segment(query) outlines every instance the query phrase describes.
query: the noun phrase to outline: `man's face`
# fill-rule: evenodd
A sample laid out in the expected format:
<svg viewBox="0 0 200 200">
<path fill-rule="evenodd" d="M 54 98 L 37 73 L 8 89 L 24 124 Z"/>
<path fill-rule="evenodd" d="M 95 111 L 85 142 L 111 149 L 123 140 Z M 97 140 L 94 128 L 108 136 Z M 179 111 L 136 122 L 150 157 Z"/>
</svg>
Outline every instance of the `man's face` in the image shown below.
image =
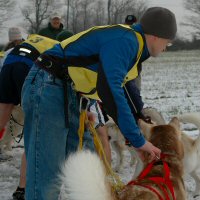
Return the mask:
<svg viewBox="0 0 200 200">
<path fill-rule="evenodd" d="M 152 57 L 155 57 L 159 55 L 160 53 L 165 51 L 167 46 L 170 44 L 171 44 L 171 40 L 167 39 L 160 38 L 155 36 L 152 36 L 149 43 L 148 48 L 149 52 Z"/>
<path fill-rule="evenodd" d="M 59 29 L 60 28 L 61 20 L 60 18 L 56 17 L 52 19 L 51 18 L 50 24 L 51 22 L 51 26 L 55 29 Z"/>
</svg>

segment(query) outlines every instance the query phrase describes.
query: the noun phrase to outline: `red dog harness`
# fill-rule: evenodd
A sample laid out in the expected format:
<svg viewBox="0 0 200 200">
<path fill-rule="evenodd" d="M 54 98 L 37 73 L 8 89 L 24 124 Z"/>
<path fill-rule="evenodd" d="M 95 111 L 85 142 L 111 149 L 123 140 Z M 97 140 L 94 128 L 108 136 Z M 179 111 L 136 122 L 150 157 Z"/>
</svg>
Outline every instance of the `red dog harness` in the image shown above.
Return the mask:
<svg viewBox="0 0 200 200">
<path fill-rule="evenodd" d="M 158 196 L 159 200 L 170 200 L 169 192 L 168 191 L 169 190 L 173 200 L 176 200 L 172 183 L 169 177 L 170 177 L 170 171 L 169 167 L 167 163 L 161 159 L 162 163 L 163 163 L 164 175 L 163 177 L 146 177 L 153 167 L 157 161 L 153 161 L 144 169 L 136 180 L 131 181 L 127 184 L 128 186 L 133 185 L 138 185 L 147 188 L 152 191 Z M 164 194 L 165 198 L 163 198 L 159 191 L 147 184 L 143 183 L 143 180 L 149 180 L 156 184 Z M 166 157 L 166 155 L 162 154 L 161 157 L 162 158 Z M 168 187 L 168 190 L 167 189 Z"/>
<path fill-rule="evenodd" d="M 0 132 L 0 141 L 2 139 L 5 131 L 5 128 L 3 128 Z"/>
</svg>

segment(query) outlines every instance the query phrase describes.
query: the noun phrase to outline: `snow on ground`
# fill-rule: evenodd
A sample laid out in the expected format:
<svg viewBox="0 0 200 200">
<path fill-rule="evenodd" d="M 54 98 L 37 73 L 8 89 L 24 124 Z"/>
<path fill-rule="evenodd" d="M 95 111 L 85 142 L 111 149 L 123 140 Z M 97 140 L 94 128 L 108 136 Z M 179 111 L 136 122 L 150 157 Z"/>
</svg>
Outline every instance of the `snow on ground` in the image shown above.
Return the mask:
<svg viewBox="0 0 200 200">
<path fill-rule="evenodd" d="M 152 58 L 145 62 L 143 66 L 142 79 L 142 96 L 146 106 L 156 107 L 163 115 L 166 121 L 169 121 L 172 116 L 186 112 L 200 112 L 200 51 L 181 51 L 179 52 L 167 52 L 158 58 Z M 19 144 L 14 144 L 15 148 L 9 153 L 13 157 L 6 161 L 0 162 L 0 200 L 11 200 L 13 191 L 15 190 L 18 184 L 21 155 L 24 149 L 16 146 Z M 135 169 L 130 168 L 130 155 L 128 152 L 124 152 L 127 160 L 127 165 L 125 166 L 123 171 L 120 175 L 123 181 L 126 182 L 130 180 Z M 183 125 L 183 127 L 190 136 L 194 138 L 198 136 L 198 131 L 194 129 L 194 127 L 190 125 Z M 190 191 L 194 190 L 195 186 L 194 180 L 188 176 L 185 179 L 186 188 Z M 189 192 L 188 200 L 193 200 Z M 112 151 L 113 155 L 114 163 L 116 154 Z M 22 141 L 19 145 L 23 145 Z M 199 196 L 196 200 L 200 200 Z"/>
</svg>

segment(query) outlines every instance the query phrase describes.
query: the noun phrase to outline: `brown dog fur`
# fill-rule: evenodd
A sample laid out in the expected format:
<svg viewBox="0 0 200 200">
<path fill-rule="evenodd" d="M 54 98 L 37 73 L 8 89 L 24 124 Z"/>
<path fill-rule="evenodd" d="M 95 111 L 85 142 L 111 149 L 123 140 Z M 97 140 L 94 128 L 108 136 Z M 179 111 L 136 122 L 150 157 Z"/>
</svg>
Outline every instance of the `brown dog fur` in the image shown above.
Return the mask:
<svg viewBox="0 0 200 200">
<path fill-rule="evenodd" d="M 22 133 L 24 121 L 24 114 L 22 110 L 21 106 L 15 106 L 12 112 L 12 117 L 13 115 L 14 120 L 16 120 L 16 122 L 11 119 L 7 124 L 5 133 L 3 137 L 0 141 L 0 151 L 3 152 L 8 150 L 11 151 L 12 149 L 13 137 L 17 137 L 18 135 Z M 11 132 L 12 130 L 12 134 L 11 136 Z"/>
</svg>

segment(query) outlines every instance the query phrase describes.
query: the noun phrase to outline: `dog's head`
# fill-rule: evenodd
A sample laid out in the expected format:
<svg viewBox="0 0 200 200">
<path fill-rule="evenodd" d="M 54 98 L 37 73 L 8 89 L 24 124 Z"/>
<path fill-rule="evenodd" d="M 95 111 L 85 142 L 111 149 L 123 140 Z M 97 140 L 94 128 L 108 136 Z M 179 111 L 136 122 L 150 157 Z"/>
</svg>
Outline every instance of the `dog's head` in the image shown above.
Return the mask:
<svg viewBox="0 0 200 200">
<path fill-rule="evenodd" d="M 109 136 L 110 142 L 118 141 L 119 137 L 121 137 L 121 133 L 118 127 L 112 119 L 109 119 L 109 120 L 106 124 L 108 136 Z"/>
<path fill-rule="evenodd" d="M 151 124 L 148 124 L 141 120 L 139 121 L 139 125 L 146 138 L 153 144 L 157 147 L 160 148 L 163 153 L 169 153 L 174 154 L 180 159 L 182 159 L 184 154 L 183 148 L 181 140 L 181 136 L 180 123 L 178 119 L 179 118 L 173 118 L 169 123 L 168 125 L 160 125 L 156 126 Z"/>
<path fill-rule="evenodd" d="M 151 121 L 158 125 L 162 125 L 166 124 L 164 119 L 161 113 L 156 110 L 155 108 L 147 107 L 148 108 L 144 108 L 142 111 L 143 115 L 145 116 L 149 116 L 151 119 Z"/>
</svg>

